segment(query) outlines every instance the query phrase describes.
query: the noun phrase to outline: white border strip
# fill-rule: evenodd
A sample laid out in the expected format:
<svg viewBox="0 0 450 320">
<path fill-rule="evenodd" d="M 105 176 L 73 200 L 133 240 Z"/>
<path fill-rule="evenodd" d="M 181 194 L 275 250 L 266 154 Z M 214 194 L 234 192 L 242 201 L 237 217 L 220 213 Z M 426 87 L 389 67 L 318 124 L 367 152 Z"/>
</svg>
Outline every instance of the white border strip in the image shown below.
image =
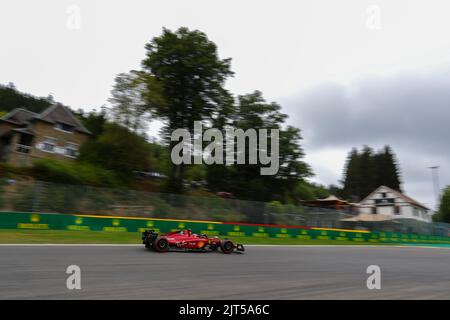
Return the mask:
<svg viewBox="0 0 450 320">
<path fill-rule="evenodd" d="M 450 249 L 450 247 L 419 246 L 397 245 L 245 245 L 245 247 L 278 247 L 291 248 L 295 247 L 300 248 L 315 248 L 313 247 L 322 248 L 416 248 L 439 249 Z M 36 244 L 29 244 L 25 243 L 21 244 L 4 244 L 0 243 L 0 247 L 142 247 L 143 249 L 143 245 L 139 244 L 54 244 L 50 243 Z"/>
<path fill-rule="evenodd" d="M 0 243 L 0 247 L 6 247 L 10 246 L 21 247 L 19 246 L 28 247 L 54 247 L 52 246 L 59 247 L 137 247 L 142 246 L 143 248 L 143 245 L 135 244 L 54 244 L 50 243 L 36 244 L 19 243 L 15 244 L 4 244 Z"/>
</svg>

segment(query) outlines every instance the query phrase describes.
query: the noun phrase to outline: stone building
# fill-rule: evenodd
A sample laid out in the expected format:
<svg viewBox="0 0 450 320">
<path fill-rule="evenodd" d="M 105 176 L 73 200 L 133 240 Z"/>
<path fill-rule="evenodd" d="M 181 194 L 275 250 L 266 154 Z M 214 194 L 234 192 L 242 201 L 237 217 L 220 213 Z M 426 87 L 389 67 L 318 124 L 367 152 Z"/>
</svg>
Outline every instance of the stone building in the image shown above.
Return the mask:
<svg viewBox="0 0 450 320">
<path fill-rule="evenodd" d="M 30 166 L 34 160 L 44 158 L 57 159 L 71 161 L 78 156 L 79 147 L 86 141 L 91 133 L 85 128 L 70 110 L 70 109 L 60 104 L 54 104 L 39 114 L 23 109 L 17 108 L 0 118 L 0 161 L 17 166 Z"/>
</svg>

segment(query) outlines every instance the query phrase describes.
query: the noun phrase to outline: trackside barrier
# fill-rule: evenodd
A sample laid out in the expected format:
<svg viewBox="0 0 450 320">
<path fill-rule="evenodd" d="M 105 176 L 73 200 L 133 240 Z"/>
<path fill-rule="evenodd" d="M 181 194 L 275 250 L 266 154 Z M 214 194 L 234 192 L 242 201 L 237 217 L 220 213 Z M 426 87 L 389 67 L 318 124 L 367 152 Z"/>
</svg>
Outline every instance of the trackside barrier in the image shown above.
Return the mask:
<svg viewBox="0 0 450 320">
<path fill-rule="evenodd" d="M 177 220 L 149 218 L 139 218 L 103 216 L 38 213 L 0 212 L 0 229 L 57 230 L 86 231 L 127 232 L 141 232 L 150 228 L 158 232 L 166 232 L 186 228 L 190 229 L 195 233 L 200 233 L 215 236 L 270 238 L 297 239 L 308 240 L 330 240 L 338 242 L 347 241 L 370 243 L 421 243 L 450 244 L 450 237 L 395 233 L 391 232 L 375 232 L 352 230 L 317 228 L 294 226 L 262 225 L 239 223 L 230 223 L 211 221 Z"/>
</svg>

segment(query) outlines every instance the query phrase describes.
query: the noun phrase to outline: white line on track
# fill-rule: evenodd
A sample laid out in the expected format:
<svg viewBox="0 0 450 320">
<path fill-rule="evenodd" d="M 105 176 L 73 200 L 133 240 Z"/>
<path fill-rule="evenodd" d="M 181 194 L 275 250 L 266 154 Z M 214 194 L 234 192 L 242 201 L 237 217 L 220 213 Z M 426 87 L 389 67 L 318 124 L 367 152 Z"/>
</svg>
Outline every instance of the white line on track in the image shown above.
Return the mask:
<svg viewBox="0 0 450 320">
<path fill-rule="evenodd" d="M 369 248 L 433 248 L 433 249 L 437 248 L 441 248 L 450 249 L 449 247 L 424 246 L 416 245 L 418 246 L 402 245 L 245 245 L 245 247 L 259 247 L 257 246 L 264 247 L 311 247 L 332 248 L 344 247 L 349 248 L 362 248 L 360 247 Z"/>
</svg>

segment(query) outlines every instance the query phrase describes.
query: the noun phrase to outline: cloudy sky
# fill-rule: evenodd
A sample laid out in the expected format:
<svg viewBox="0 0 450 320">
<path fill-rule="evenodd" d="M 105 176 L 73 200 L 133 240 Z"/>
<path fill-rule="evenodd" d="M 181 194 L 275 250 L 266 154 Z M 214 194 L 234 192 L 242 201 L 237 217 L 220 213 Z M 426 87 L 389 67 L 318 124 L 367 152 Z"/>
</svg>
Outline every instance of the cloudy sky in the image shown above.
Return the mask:
<svg viewBox="0 0 450 320">
<path fill-rule="evenodd" d="M 448 35 L 450 5 L 449 1 L 379 0 L 294 0 L 290 1 L 238 0 L 219 1 L 207 0 L 145 0 L 71 0 L 16 0 L 0 2 L 0 83 L 14 82 L 19 90 L 42 96 L 52 95 L 58 100 L 74 108 L 91 109 L 106 104 L 115 74 L 138 68 L 145 53 L 144 44 L 161 33 L 162 26 L 174 29 L 183 26 L 204 31 L 218 45 L 220 57 L 231 57 L 234 76 L 226 85 L 234 94 L 244 94 L 257 89 L 262 91 L 268 100 L 279 102 L 290 117 L 289 123 L 302 129 L 307 160 L 313 167 L 316 174 L 314 181 L 325 184 L 336 183 L 341 177 L 346 155 L 351 148 L 367 144 L 375 148 L 388 144 L 393 146 L 401 166 L 406 192 L 429 206 L 435 206 L 429 165 L 440 165 L 440 185 L 450 184 L 450 125 L 450 39 Z M 159 124 L 155 123 L 150 131 L 157 132 Z"/>
</svg>

